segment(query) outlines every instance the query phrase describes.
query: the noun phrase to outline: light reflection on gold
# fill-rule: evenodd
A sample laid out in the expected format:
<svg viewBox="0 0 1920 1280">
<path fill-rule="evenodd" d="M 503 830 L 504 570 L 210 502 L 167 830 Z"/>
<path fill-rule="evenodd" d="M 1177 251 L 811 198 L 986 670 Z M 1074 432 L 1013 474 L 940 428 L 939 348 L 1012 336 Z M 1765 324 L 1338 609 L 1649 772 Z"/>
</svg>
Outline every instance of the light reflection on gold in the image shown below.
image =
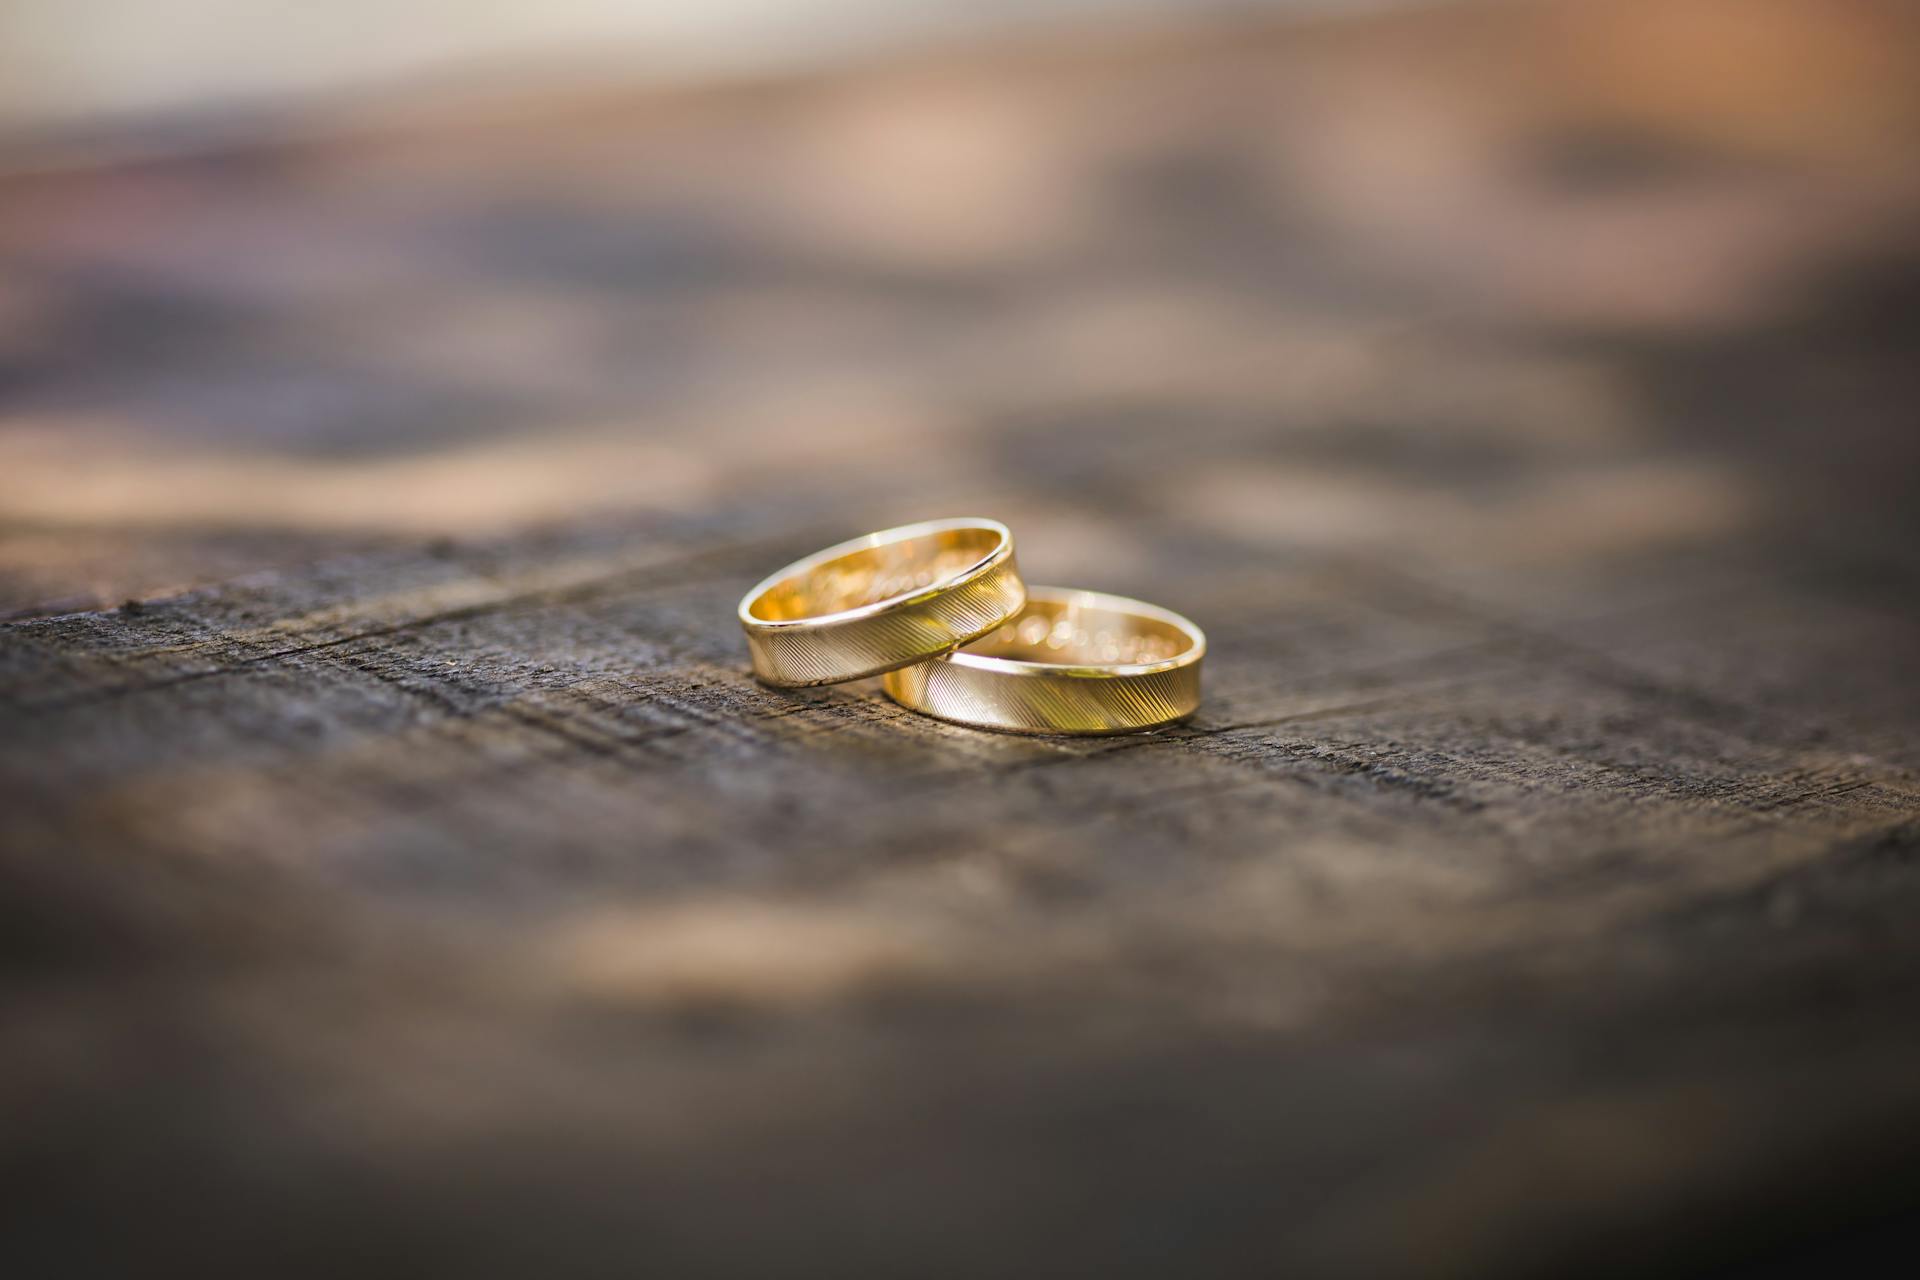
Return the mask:
<svg viewBox="0 0 1920 1280">
<path fill-rule="evenodd" d="M 1027 596 L 1015 560 L 1011 531 L 995 520 L 960 518 L 903 526 L 842 543 L 787 566 L 749 590 L 737 612 L 757 677 L 770 684 L 788 687 L 837 683 L 877 674 L 940 654 L 990 631 L 1018 611 Z"/>
<path fill-rule="evenodd" d="M 1062 588 L 1031 587 L 1023 614 L 948 656 L 888 673 L 883 684 L 888 695 L 907 708 L 972 727 L 1024 733 L 1095 734 L 1130 732 L 1163 725 L 1190 715 L 1199 705 L 1206 639 L 1198 627 L 1178 614 L 1125 597 Z"/>
<path fill-rule="evenodd" d="M 985 525 L 938 529 L 923 536 L 865 546 L 789 577 L 754 599 L 750 612 L 757 618 L 767 621 L 787 621 L 831 614 L 881 603 L 960 575 L 993 555 L 1002 537 Z"/>
</svg>

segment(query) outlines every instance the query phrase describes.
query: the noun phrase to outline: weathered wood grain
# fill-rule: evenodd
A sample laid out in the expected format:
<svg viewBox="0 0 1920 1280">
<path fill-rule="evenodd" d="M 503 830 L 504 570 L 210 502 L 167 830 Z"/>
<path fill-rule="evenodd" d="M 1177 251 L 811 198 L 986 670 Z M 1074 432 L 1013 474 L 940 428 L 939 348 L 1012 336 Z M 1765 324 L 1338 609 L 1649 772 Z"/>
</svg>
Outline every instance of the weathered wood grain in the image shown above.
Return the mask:
<svg viewBox="0 0 1920 1280">
<path fill-rule="evenodd" d="M 798 83 L 565 106 L 522 119 L 445 120 L 206 158 L 5 180 L 10 404 L 0 438 L 0 567 L 20 619 L 0 628 L 0 1161 L 12 1175 L 6 1248 L 27 1274 L 206 1273 L 1555 1275 L 1847 1267 L 1910 1214 L 1920 1111 L 1920 558 L 1916 533 L 1910 124 L 1920 116 L 1891 8 L 1540 5 L 970 54 Z M 742 590 L 779 563 L 865 528 L 970 509 L 1012 524 L 1029 577 L 1157 599 L 1208 628 L 1208 700 L 1189 725 L 1121 740 L 982 735 L 901 712 L 871 685 L 782 693 L 752 682 L 731 612 Z M 1392 205 L 1393 139 L 1423 120 L 1426 179 L 1472 203 L 1462 226 Z M 1709 102 L 1672 71 L 1675 43 L 1697 69 L 1732 21 L 1747 43 Z M 1762 105 L 1829 103 L 1818 131 Z M 1557 226 L 1592 252 L 1539 255 Z"/>
</svg>

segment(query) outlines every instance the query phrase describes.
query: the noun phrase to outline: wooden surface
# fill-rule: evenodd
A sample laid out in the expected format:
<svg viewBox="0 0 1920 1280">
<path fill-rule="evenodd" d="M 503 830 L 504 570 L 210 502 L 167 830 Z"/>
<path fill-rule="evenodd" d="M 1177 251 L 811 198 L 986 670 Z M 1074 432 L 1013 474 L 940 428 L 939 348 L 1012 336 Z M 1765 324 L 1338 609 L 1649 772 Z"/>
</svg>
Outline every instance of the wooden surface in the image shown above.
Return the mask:
<svg viewBox="0 0 1920 1280">
<path fill-rule="evenodd" d="M 0 631 L 0 1147 L 12 1274 L 1535 1275 L 1847 1267 L 1912 1209 L 1920 1103 L 1920 543 L 1916 524 L 1915 28 L 1906 5 L 1685 2 L 1451 10 L 1331 26 L 1060 37 L 777 84 L 452 111 L 407 104 L 318 122 L 317 137 L 143 163 L 23 172 L 0 183 L 0 577 L 16 620 Z M 752 683 L 731 612 L 742 589 L 792 556 L 900 520 L 974 511 L 1013 525 L 1028 578 L 1152 598 L 1208 628 L 1208 698 L 1191 725 L 1125 740 L 1028 740 L 953 729 L 894 709 L 871 684 L 785 694 Z"/>
</svg>

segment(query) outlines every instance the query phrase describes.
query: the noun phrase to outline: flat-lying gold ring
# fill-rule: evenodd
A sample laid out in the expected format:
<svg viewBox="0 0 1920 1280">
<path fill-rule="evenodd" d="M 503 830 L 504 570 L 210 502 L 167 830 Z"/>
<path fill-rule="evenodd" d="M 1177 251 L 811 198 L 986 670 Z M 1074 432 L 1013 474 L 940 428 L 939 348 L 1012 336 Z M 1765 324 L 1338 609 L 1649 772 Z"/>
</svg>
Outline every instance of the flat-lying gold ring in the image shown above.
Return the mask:
<svg viewBox="0 0 1920 1280">
<path fill-rule="evenodd" d="M 883 688 L 893 700 L 913 710 L 972 727 L 1024 733 L 1105 734 L 1141 730 L 1183 718 L 1198 708 L 1206 640 L 1199 628 L 1181 615 L 1129 598 L 1086 591 L 1030 586 L 1024 610 L 988 635 L 947 656 L 886 674 Z"/>
<path fill-rule="evenodd" d="M 957 518 L 900 526 L 841 543 L 789 565 L 758 584 L 741 601 L 738 612 L 757 677 L 770 684 L 792 687 L 835 683 L 873 675 L 928 659 L 993 630 L 1021 609 L 1027 595 L 1015 561 L 1012 534 L 1005 525 L 985 518 Z"/>
</svg>

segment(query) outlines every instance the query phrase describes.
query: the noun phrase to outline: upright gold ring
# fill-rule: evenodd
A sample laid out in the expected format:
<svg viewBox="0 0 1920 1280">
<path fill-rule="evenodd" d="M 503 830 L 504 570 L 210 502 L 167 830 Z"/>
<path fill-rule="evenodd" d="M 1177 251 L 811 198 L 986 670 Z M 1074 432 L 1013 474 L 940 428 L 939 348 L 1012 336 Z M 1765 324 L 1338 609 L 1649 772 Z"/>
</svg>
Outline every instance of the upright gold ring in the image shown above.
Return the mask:
<svg viewBox="0 0 1920 1280">
<path fill-rule="evenodd" d="M 895 670 L 883 679 L 886 694 L 906 708 L 974 727 L 1021 733 L 1106 734 L 1136 731 L 1182 719 L 1198 708 L 1206 640 L 1198 626 L 1180 615 L 1136 600 L 1094 592 L 1032 586 L 1023 610 L 987 636 L 944 657 Z"/>
<path fill-rule="evenodd" d="M 742 599 L 738 612 L 757 677 L 770 684 L 793 687 L 835 683 L 873 675 L 928 659 L 994 630 L 1021 609 L 1027 594 L 1015 561 L 1012 534 L 1005 525 L 989 519 L 960 518 L 907 525 L 844 542 L 789 565 L 758 584 Z"/>
</svg>

